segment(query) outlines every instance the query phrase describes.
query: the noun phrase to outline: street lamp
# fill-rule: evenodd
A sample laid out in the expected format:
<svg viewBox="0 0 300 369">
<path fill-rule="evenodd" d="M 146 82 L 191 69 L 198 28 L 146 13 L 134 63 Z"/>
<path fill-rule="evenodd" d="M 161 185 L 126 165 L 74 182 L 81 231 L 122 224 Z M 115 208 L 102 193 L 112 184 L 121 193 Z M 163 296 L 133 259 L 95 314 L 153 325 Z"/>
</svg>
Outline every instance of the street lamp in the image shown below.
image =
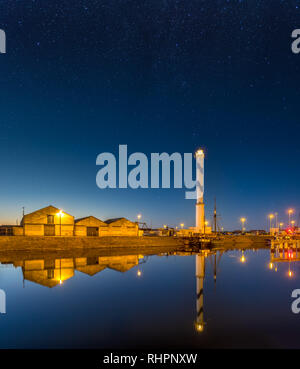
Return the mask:
<svg viewBox="0 0 300 369">
<path fill-rule="evenodd" d="M 275 227 L 278 228 L 278 217 L 277 219 L 278 214 L 279 213 L 275 212 Z"/>
<path fill-rule="evenodd" d="M 137 217 L 138 221 L 141 219 L 142 215 L 140 214 L 138 214 Z"/>
<path fill-rule="evenodd" d="M 63 213 L 61 209 L 58 214 L 60 217 L 60 237 L 62 235 L 61 228 L 61 219 L 63 215 Z"/>
<path fill-rule="evenodd" d="M 274 219 L 274 215 L 272 214 L 269 215 L 270 223 L 270 233 L 271 235 L 272 222 L 273 217 Z"/>
<path fill-rule="evenodd" d="M 242 217 L 240 220 L 242 224 L 242 232 L 244 232 L 245 228 L 244 227 L 245 221 L 246 223 L 246 218 Z"/>
<path fill-rule="evenodd" d="M 204 221 L 204 234 L 206 234 L 206 227 L 208 226 L 209 222 L 208 221 Z"/>
<path fill-rule="evenodd" d="M 293 219 L 291 222 L 292 227 L 294 227 L 295 223 L 295 221 Z"/>
<path fill-rule="evenodd" d="M 180 225 L 182 229 L 184 227 L 184 223 L 182 223 Z"/>
<path fill-rule="evenodd" d="M 289 219 L 289 226 L 291 223 L 291 216 L 294 212 L 294 210 L 293 209 L 289 209 L 288 211 Z"/>
</svg>

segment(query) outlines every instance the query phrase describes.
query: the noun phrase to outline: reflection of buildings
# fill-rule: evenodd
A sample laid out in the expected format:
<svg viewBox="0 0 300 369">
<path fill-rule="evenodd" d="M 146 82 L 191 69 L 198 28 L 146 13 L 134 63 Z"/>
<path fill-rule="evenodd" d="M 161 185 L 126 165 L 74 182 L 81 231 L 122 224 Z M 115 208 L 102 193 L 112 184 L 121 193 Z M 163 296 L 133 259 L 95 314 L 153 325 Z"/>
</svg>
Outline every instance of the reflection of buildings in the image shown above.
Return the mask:
<svg viewBox="0 0 300 369">
<path fill-rule="evenodd" d="M 76 270 L 89 275 L 92 276 L 102 271 L 107 268 L 121 272 L 126 272 L 140 263 L 144 256 L 142 255 L 126 255 L 124 256 L 102 256 L 80 257 L 52 259 L 51 258 L 27 260 L 18 260 L 7 262 L 5 264 L 12 264 L 16 267 L 22 267 L 23 279 L 51 288 L 73 277 Z"/>
<path fill-rule="evenodd" d="M 288 263 L 289 268 L 288 271 L 288 276 L 291 277 L 293 276 L 292 263 L 299 262 L 300 260 L 300 240 L 282 240 L 280 241 L 271 241 L 270 255 L 270 259 L 269 268 L 277 271 L 279 263 Z"/>
<path fill-rule="evenodd" d="M 41 260 L 25 260 L 22 266 L 23 278 L 26 280 L 37 283 L 44 286 L 52 288 L 58 284 L 62 284 L 66 280 L 74 276 L 74 265 L 72 259 L 58 259 L 49 261 Z"/>
</svg>

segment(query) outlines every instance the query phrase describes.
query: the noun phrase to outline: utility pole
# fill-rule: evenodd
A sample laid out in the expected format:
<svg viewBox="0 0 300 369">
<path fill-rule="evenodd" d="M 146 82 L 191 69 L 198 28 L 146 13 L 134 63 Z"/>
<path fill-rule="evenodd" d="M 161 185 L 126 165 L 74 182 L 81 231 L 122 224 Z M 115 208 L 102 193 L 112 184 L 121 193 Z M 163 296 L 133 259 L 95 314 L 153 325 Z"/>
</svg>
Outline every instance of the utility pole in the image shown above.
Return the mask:
<svg viewBox="0 0 300 369">
<path fill-rule="evenodd" d="M 25 228 L 24 219 L 25 211 L 25 207 L 24 206 L 22 207 L 23 219 L 22 217 L 23 221 L 22 225 L 23 227 L 23 237 L 25 234 Z"/>
<path fill-rule="evenodd" d="M 214 200 L 214 232 L 217 233 L 217 217 L 216 202 L 216 197 Z"/>
</svg>

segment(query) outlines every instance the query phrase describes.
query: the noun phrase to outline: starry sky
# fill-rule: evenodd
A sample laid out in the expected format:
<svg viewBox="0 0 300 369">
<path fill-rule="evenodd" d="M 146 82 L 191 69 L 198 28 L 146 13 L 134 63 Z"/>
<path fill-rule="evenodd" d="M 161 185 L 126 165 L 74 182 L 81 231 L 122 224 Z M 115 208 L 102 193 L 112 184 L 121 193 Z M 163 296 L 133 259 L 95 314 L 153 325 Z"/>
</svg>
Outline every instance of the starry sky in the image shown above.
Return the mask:
<svg viewBox="0 0 300 369">
<path fill-rule="evenodd" d="M 0 144 L 1 166 L 0 197 L 0 224 L 14 223 L 21 218 L 23 205 L 27 213 L 51 203 L 78 217 L 92 214 L 102 219 L 123 216 L 134 219 L 139 212 L 148 225 L 157 226 L 163 224 L 175 226 L 183 222 L 187 226 L 194 226 L 194 201 L 184 199 L 184 189 L 117 189 L 99 190 L 95 181 L 98 168 L 95 164 L 97 155 L 105 151 L 117 153 L 119 144 L 127 144 L 129 153 L 140 151 L 148 155 L 152 152 L 193 152 L 199 145 L 206 150 L 205 193 L 207 218 L 211 220 L 214 196 L 217 200 L 220 226 L 230 230 L 240 228 L 240 216 L 247 217 L 247 228 L 267 228 L 267 214 L 277 211 L 282 222 L 287 220 L 286 210 L 291 206 L 300 214 L 299 183 L 300 179 L 299 142 L 300 56 L 291 52 L 291 32 L 300 26 L 300 1 L 233 0 L 77 0 L 73 2 L 62 0 L 0 0 L 0 28 L 5 30 L 7 37 L 7 54 L 0 54 Z"/>
</svg>

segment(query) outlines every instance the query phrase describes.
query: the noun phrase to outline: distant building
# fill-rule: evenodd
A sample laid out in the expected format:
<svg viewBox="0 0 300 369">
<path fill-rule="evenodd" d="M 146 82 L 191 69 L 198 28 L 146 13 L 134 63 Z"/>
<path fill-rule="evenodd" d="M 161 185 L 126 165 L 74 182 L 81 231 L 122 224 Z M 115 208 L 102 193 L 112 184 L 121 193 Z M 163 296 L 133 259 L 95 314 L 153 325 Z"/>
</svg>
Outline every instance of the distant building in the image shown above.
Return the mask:
<svg viewBox="0 0 300 369">
<path fill-rule="evenodd" d="M 265 235 L 268 233 L 264 230 L 249 230 L 251 231 L 247 231 L 246 233 L 254 235 Z"/>
<path fill-rule="evenodd" d="M 89 216 L 83 218 L 77 219 L 75 220 L 74 235 L 77 236 L 87 236 L 91 237 L 106 236 L 108 235 L 108 225 L 104 222 L 97 218 L 93 216 Z"/>
<path fill-rule="evenodd" d="M 271 227 L 273 228 L 270 228 L 270 234 L 273 235 L 278 234 L 280 231 L 280 229 L 275 227 Z"/>
<path fill-rule="evenodd" d="M 51 205 L 23 216 L 20 226 L 7 225 L 5 226 L 0 226 L 0 236 L 57 236 L 70 237 L 74 236 L 81 237 L 93 237 L 116 236 L 143 236 L 143 231 L 139 227 L 137 222 L 132 222 L 125 218 L 116 218 L 103 221 L 93 216 L 88 216 L 74 220 L 74 216 L 71 215 Z"/>
<path fill-rule="evenodd" d="M 110 219 L 105 221 L 105 222 L 108 226 L 108 235 L 111 236 L 138 236 L 139 234 L 139 228 L 137 223 L 129 221 L 128 219 L 124 218 L 113 218 L 115 219 Z"/>
</svg>

